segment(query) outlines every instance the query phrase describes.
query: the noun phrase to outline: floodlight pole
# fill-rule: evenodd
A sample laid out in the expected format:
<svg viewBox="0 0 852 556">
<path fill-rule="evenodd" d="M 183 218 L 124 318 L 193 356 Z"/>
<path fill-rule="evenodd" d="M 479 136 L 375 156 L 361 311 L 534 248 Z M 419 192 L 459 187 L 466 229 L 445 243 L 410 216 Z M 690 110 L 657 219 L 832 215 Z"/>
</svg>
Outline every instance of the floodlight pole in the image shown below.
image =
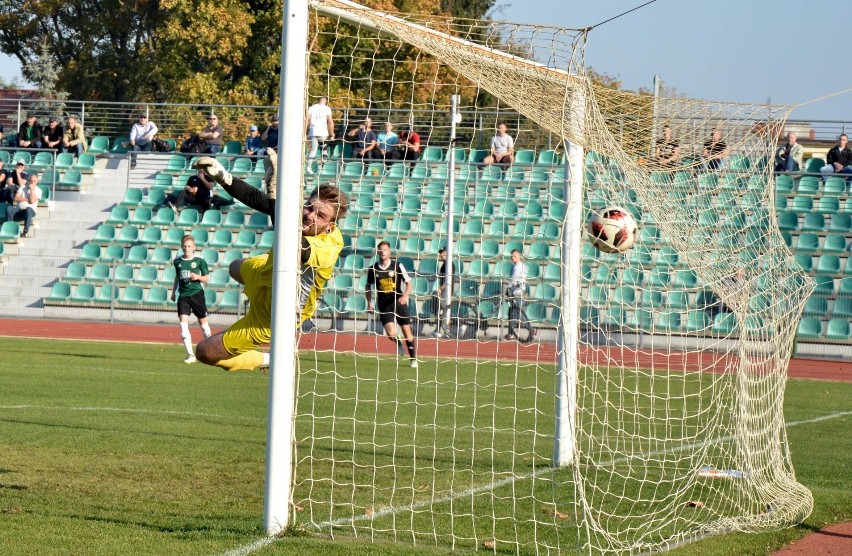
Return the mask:
<svg viewBox="0 0 852 556">
<path fill-rule="evenodd" d="M 278 182 L 276 205 L 276 222 L 273 271 L 271 362 L 269 378 L 266 473 L 264 500 L 264 528 L 268 535 L 274 535 L 289 527 L 293 466 L 297 320 L 300 276 L 299 258 L 301 211 L 300 194 L 302 177 L 305 77 L 307 68 L 308 2 L 304 0 L 284 0 L 283 12 L 279 118 L 282 124 L 278 152 Z"/>
<path fill-rule="evenodd" d="M 564 197 L 568 203 L 561 236 L 561 260 L 562 264 L 561 281 L 562 291 L 561 316 L 557 339 L 556 427 L 554 445 L 554 466 L 559 467 L 570 465 L 573 461 L 576 441 L 575 432 L 577 398 L 578 362 L 580 319 L 582 212 L 583 205 L 584 153 L 583 147 L 565 140 L 565 155 Z M 573 138 L 583 140 L 585 122 L 585 92 L 580 85 L 571 94 L 569 119 Z"/>
<path fill-rule="evenodd" d="M 453 237 L 455 185 L 455 157 L 456 127 L 461 118 L 459 110 L 461 96 L 454 93 L 451 97 L 450 118 L 450 134 L 448 160 L 448 186 L 447 193 L 448 197 L 447 208 L 448 213 L 447 218 L 448 227 L 446 249 L 446 272 L 443 278 L 444 282 L 443 299 L 443 313 L 441 317 L 443 321 L 445 331 L 449 330 L 451 314 L 450 306 L 452 298 L 452 291 L 454 271 L 454 244 Z"/>
</svg>

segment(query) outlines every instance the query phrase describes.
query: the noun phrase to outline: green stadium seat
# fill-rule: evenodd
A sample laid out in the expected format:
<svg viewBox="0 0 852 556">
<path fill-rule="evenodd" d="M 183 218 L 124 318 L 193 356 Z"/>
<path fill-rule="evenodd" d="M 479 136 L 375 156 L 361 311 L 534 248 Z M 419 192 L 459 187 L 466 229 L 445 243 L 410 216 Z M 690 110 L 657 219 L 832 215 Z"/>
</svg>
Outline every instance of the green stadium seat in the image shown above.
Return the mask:
<svg viewBox="0 0 852 556">
<path fill-rule="evenodd" d="M 174 210 L 168 207 L 160 207 L 154 216 L 151 220 L 151 224 L 157 226 L 165 228 L 171 227 L 176 222 L 176 214 Z"/>
<path fill-rule="evenodd" d="M 680 289 L 672 289 L 667 292 L 665 305 L 668 309 L 680 311 L 689 309 L 691 305 L 690 302 L 690 298 L 688 292 Z"/>
<path fill-rule="evenodd" d="M 23 160 L 28 167 L 32 164 L 32 154 L 28 151 L 15 151 L 11 158 L 12 161 L 16 161 Z"/>
<path fill-rule="evenodd" d="M 226 155 L 238 155 L 242 154 L 242 143 L 237 140 L 230 140 L 226 141 L 223 147 L 222 153 Z"/>
<path fill-rule="evenodd" d="M 444 160 L 444 152 L 442 148 L 432 146 L 428 146 L 423 149 L 420 160 L 428 162 L 440 162 Z"/>
<path fill-rule="evenodd" d="M 548 263 L 544 265 L 544 270 L 542 274 L 542 279 L 546 282 L 554 284 L 561 284 L 561 265 L 554 263 Z"/>
<path fill-rule="evenodd" d="M 830 196 L 843 196 L 847 194 L 847 186 L 844 178 L 837 176 L 830 176 L 826 178 L 823 191 L 823 195 Z"/>
<path fill-rule="evenodd" d="M 116 238 L 116 228 L 110 224 L 100 224 L 98 227 L 94 236 L 91 241 L 98 244 L 104 245 L 112 243 Z"/>
<path fill-rule="evenodd" d="M 81 283 L 76 286 L 73 293 L 67 301 L 77 304 L 89 304 L 94 300 L 96 292 L 94 285 L 87 283 Z"/>
<path fill-rule="evenodd" d="M 531 165 L 535 163 L 536 154 L 535 151 L 528 149 L 520 149 L 515 152 L 514 164 L 523 165 Z"/>
<path fill-rule="evenodd" d="M 100 136 L 96 136 L 92 138 L 87 150 L 90 154 L 99 155 L 103 154 L 109 151 L 110 146 L 108 137 Z"/>
<path fill-rule="evenodd" d="M 109 217 L 106 219 L 105 224 L 116 226 L 120 226 L 128 223 L 130 215 L 129 210 L 126 206 L 117 205 L 111 209 Z"/>
<path fill-rule="evenodd" d="M 490 153 L 490 151 L 486 149 L 479 149 L 471 148 L 467 158 L 467 162 L 472 165 L 481 164 L 484 160 Z"/>
<path fill-rule="evenodd" d="M 814 173 L 819 174 L 820 170 L 825 164 L 825 160 L 821 158 L 814 157 L 805 161 L 805 166 L 804 173 Z"/>
<path fill-rule="evenodd" d="M 657 330 L 670 331 L 677 331 L 681 329 L 681 313 L 674 311 L 662 311 L 657 319 L 656 326 Z"/>
<path fill-rule="evenodd" d="M 207 245 L 212 248 L 225 250 L 230 247 L 232 239 L 232 232 L 227 229 L 218 229 L 213 232 L 213 236 L 208 238 Z"/>
<path fill-rule="evenodd" d="M 616 287 L 613 291 L 611 301 L 613 304 L 628 305 L 632 306 L 635 305 L 637 299 L 635 287 Z"/>
<path fill-rule="evenodd" d="M 825 231 L 825 218 L 823 214 L 816 212 L 807 212 L 804 216 L 801 228 L 802 231 L 812 231 L 821 232 Z"/>
<path fill-rule="evenodd" d="M 486 235 L 487 237 L 496 239 L 501 241 L 504 237 L 509 236 L 510 229 L 509 224 L 502 220 L 493 220 L 489 223 Z"/>
<path fill-rule="evenodd" d="M 93 262 L 99 260 L 101 255 L 101 246 L 95 243 L 90 242 L 85 244 L 81 250 L 81 254 L 78 258 L 78 261 L 83 262 Z M 2 235 L 2 231 L 0 229 L 0 235 Z M 5 227 L 5 222 L 3 226 Z"/>
<path fill-rule="evenodd" d="M 147 286 L 152 285 L 157 281 L 159 275 L 159 271 L 157 267 L 149 265 L 141 267 L 137 273 L 135 280 L 135 283 Z"/>
<path fill-rule="evenodd" d="M 828 303 L 827 299 L 821 296 L 813 295 L 807 299 L 803 315 L 817 317 L 822 319 L 828 314 Z"/>
<path fill-rule="evenodd" d="M 838 296 L 852 297 L 852 277 L 845 277 L 840 280 L 838 287 Z"/>
<path fill-rule="evenodd" d="M 852 233 L 852 214 L 847 213 L 833 214 L 828 227 L 828 232 L 834 232 L 848 234 Z"/>
<path fill-rule="evenodd" d="M 840 212 L 840 202 L 839 198 L 835 197 L 824 197 L 826 196 L 820 198 L 818 202 L 816 207 L 816 211 L 823 214 L 834 214 Z"/>
<path fill-rule="evenodd" d="M 228 229 L 235 230 L 243 229 L 245 226 L 245 213 L 238 210 L 232 210 L 225 213 L 223 222 L 222 222 L 221 226 Z"/>
<path fill-rule="evenodd" d="M 125 262 L 132 265 L 140 266 L 147 263 L 149 254 L 146 246 L 142 245 L 133 245 L 129 250 Z"/>
<path fill-rule="evenodd" d="M 796 212 L 788 211 L 784 211 L 779 213 L 777 218 L 778 220 L 778 225 L 781 230 L 787 230 L 789 231 L 798 230 L 799 224 L 799 217 Z"/>
<path fill-rule="evenodd" d="M 561 202 L 552 201 L 548 208 L 548 218 L 555 221 L 562 222 L 565 217 L 566 211 L 566 205 Z"/>
<path fill-rule="evenodd" d="M 813 197 L 809 195 L 796 195 L 789 207 L 789 209 L 796 212 L 810 212 L 813 208 Z"/>
<path fill-rule="evenodd" d="M 852 275 L 852 256 L 850 256 L 846 258 L 846 262 L 843 270 L 843 274 L 846 275 Z"/>
<path fill-rule="evenodd" d="M 143 244 L 149 245 L 153 245 L 160 244 L 162 239 L 162 229 L 153 225 L 148 227 L 144 228 L 142 233 L 139 239 Z"/>
<path fill-rule="evenodd" d="M 90 153 L 82 153 L 77 160 L 74 166 L 74 169 L 78 170 L 82 173 L 93 173 L 95 169 L 96 163 L 95 155 Z"/>
<path fill-rule="evenodd" d="M 142 204 L 144 193 L 143 189 L 133 188 L 126 191 L 123 199 L 120 203 L 121 206 L 132 207 L 138 206 Z"/>
<path fill-rule="evenodd" d="M 464 271 L 463 275 L 477 278 L 486 278 L 490 273 L 490 265 L 488 261 L 476 259 L 472 261 Z"/>
<path fill-rule="evenodd" d="M 665 301 L 662 290 L 658 289 L 642 289 L 641 305 L 647 308 L 660 308 L 665 305 Z"/>
<path fill-rule="evenodd" d="M 146 226 L 150 224 L 153 218 L 153 214 L 150 207 L 137 207 L 127 220 L 126 224 L 136 226 Z"/>
<path fill-rule="evenodd" d="M 129 285 L 123 289 L 118 300 L 119 304 L 122 305 L 132 307 L 142 304 L 144 291 L 142 287 L 138 285 Z"/>
<path fill-rule="evenodd" d="M 35 154 L 29 166 L 33 170 L 41 171 L 48 168 L 52 168 L 54 164 L 54 156 L 52 151 L 49 152 L 45 151 L 40 151 Z"/>
<path fill-rule="evenodd" d="M 796 250 L 801 252 L 814 253 L 819 251 L 819 237 L 816 233 L 807 232 L 799 235 L 796 245 Z"/>
<path fill-rule="evenodd" d="M 795 183 L 793 179 L 790 175 L 775 175 L 775 191 L 778 193 L 792 193 L 795 189 Z"/>
<path fill-rule="evenodd" d="M 252 212 L 249 216 L 248 220 L 245 225 L 246 229 L 258 232 L 265 231 L 269 229 L 271 225 L 268 215 L 260 212 Z"/>
<path fill-rule="evenodd" d="M 349 295 L 346 299 L 343 310 L 346 315 L 350 317 L 359 317 L 366 316 L 367 312 L 367 301 L 362 295 Z"/>
<path fill-rule="evenodd" d="M 244 157 L 234 159 L 233 164 L 231 169 L 231 173 L 239 177 L 246 177 L 251 175 L 254 167 L 252 158 Z"/>
<path fill-rule="evenodd" d="M 828 323 L 825 335 L 826 340 L 844 341 L 847 342 L 852 340 L 852 322 L 850 322 L 849 318 L 832 318 Z"/>
<path fill-rule="evenodd" d="M 526 257 L 530 260 L 543 260 L 551 258 L 550 245 L 544 242 L 535 242 L 530 245 L 530 247 Z"/>
<path fill-rule="evenodd" d="M 822 254 L 818 260 L 816 271 L 819 273 L 829 275 L 835 275 L 840 273 L 841 267 L 841 260 L 838 255 L 830 254 Z"/>
<path fill-rule="evenodd" d="M 425 240 L 421 237 L 409 236 L 405 240 L 400 248 L 400 253 L 407 255 L 415 256 L 426 252 L 426 245 Z M 375 248 L 372 249 L 371 254 L 375 252 Z"/>
<path fill-rule="evenodd" d="M 105 247 L 105 249 L 99 251 L 99 260 L 108 263 L 114 262 L 119 263 L 123 262 L 125 254 L 124 248 L 122 245 L 114 244 L 110 244 Z"/>
<path fill-rule="evenodd" d="M 810 254 L 800 253 L 794 253 L 794 258 L 796 262 L 799 266 L 804 272 L 808 273 L 812 272 L 813 268 L 813 258 Z"/>
<path fill-rule="evenodd" d="M 802 176 L 799 180 L 797 188 L 797 192 L 809 197 L 813 197 L 813 195 L 819 192 L 821 182 L 819 177 L 813 176 Z M 802 209 L 806 211 L 811 209 Z"/>
<path fill-rule="evenodd" d="M 86 266 L 80 262 L 76 261 L 69 263 L 68 267 L 64 276 L 63 275 L 63 280 L 69 282 L 78 282 L 84 280 L 86 276 Z"/>
<path fill-rule="evenodd" d="M 686 321 L 683 325 L 683 330 L 687 332 L 696 332 L 707 331 L 713 325 L 710 316 L 703 310 L 692 310 L 686 312 Z"/>
<path fill-rule="evenodd" d="M 559 156 L 557 152 L 553 150 L 543 150 L 539 152 L 536 162 L 537 165 L 548 166 L 554 166 L 559 164 Z M 587 160 L 589 155 L 591 153 L 587 153 Z"/>
<path fill-rule="evenodd" d="M 66 171 L 63 175 L 62 179 L 56 184 L 59 188 L 76 190 L 82 188 L 82 175 L 80 171 L 75 169 Z"/>
<path fill-rule="evenodd" d="M 847 249 L 847 241 L 844 234 L 830 233 L 826 235 L 822 249 L 823 253 L 843 254 Z"/>
<path fill-rule="evenodd" d="M 392 235 L 396 235 L 396 236 L 408 234 L 412 228 L 412 224 L 410 219 L 404 216 L 399 216 L 392 221 L 386 230 Z"/>
<path fill-rule="evenodd" d="M 830 296 L 834 294 L 834 290 L 835 286 L 833 277 L 831 276 L 820 274 L 816 274 L 813 278 L 815 282 L 815 287 L 814 294 L 826 295 Z"/>
<path fill-rule="evenodd" d="M 671 279 L 669 271 L 667 269 L 659 267 L 653 267 L 648 276 L 647 284 L 652 287 L 664 288 L 667 287 Z M 676 284 L 683 287 L 691 287 L 684 283 Z M 687 270 L 682 272 L 691 272 Z"/>
<path fill-rule="evenodd" d="M 155 286 L 148 290 L 143 302 L 143 305 L 148 306 L 163 306 L 169 303 L 170 295 L 169 291 L 165 287 L 159 286 Z"/>
<path fill-rule="evenodd" d="M 207 307 L 216 309 L 218 305 L 218 294 L 215 290 L 209 289 L 204 290 L 205 303 Z"/>
<path fill-rule="evenodd" d="M 113 153 L 120 154 L 127 153 L 130 149 L 130 137 L 115 137 L 112 142 L 112 146 L 109 151 Z"/>
<path fill-rule="evenodd" d="M 715 315 L 711 329 L 714 334 L 723 335 L 731 334 L 736 329 L 737 325 L 735 316 L 731 313 L 723 312 Z"/>
<path fill-rule="evenodd" d="M 164 285 L 172 289 L 176 275 L 176 271 L 173 265 L 169 264 L 171 265 L 164 267 L 157 280 L 158 285 Z M 150 263 L 154 260 L 154 256 L 152 255 Z"/>
<path fill-rule="evenodd" d="M 804 317 L 799 324 L 798 329 L 798 338 L 803 339 L 819 339 L 822 334 L 822 321 L 815 317 Z"/>
<path fill-rule="evenodd" d="M 627 328 L 637 331 L 641 331 L 652 332 L 654 325 L 654 316 L 652 312 L 646 309 L 638 309 L 629 313 L 626 324 Z"/>
<path fill-rule="evenodd" d="M 196 226 L 200 220 L 200 216 L 197 209 L 188 207 L 181 210 L 178 216 L 177 223 L 179 226 L 190 227 Z M 161 208 L 158 212 L 158 217 L 160 211 L 164 210 Z"/>
<path fill-rule="evenodd" d="M 216 209 L 209 209 L 202 214 L 199 226 L 212 229 L 222 227 L 223 216 L 221 211 Z M 239 212 L 238 210 L 233 212 Z"/>
<path fill-rule="evenodd" d="M 193 238 L 195 242 L 197 248 L 200 249 L 207 247 L 210 237 L 210 232 L 206 229 L 200 228 L 196 228 L 189 231 Z"/>
<path fill-rule="evenodd" d="M 71 296 L 71 284 L 61 281 L 57 281 L 51 286 L 51 290 L 46 300 L 51 303 L 64 303 L 68 301 Z"/>
<path fill-rule="evenodd" d="M 219 251 L 216 249 L 210 248 L 206 248 L 200 251 L 200 255 L 205 261 L 210 269 L 218 265 L 219 255 Z"/>
<path fill-rule="evenodd" d="M 852 318 L 852 298 L 848 297 L 838 297 L 834 302 L 834 306 L 832 312 L 832 318 L 843 318 L 848 319 Z"/>
<path fill-rule="evenodd" d="M 111 304 L 114 302 L 119 300 L 120 296 L 120 289 L 118 286 L 111 284 L 102 284 L 98 290 L 98 294 L 95 302 L 99 304 Z"/>
</svg>

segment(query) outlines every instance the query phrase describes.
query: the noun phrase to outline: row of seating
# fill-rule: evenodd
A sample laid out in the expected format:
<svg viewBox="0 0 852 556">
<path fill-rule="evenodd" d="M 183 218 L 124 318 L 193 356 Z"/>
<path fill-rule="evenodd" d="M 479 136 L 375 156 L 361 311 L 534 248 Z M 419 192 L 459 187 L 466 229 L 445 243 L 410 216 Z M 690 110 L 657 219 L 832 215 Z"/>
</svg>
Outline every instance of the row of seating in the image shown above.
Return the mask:
<svg viewBox="0 0 852 556">
<path fill-rule="evenodd" d="M 180 255 L 180 250 L 171 248 L 163 245 L 153 246 L 138 244 L 127 247 L 120 244 L 110 244 L 103 246 L 91 242 L 84 245 L 77 261 L 88 265 L 100 262 L 111 264 L 126 264 L 137 267 L 148 265 L 162 267 L 171 265 L 176 257 Z M 217 249 L 209 248 L 200 251 L 199 255 L 207 261 L 208 266 L 213 267 L 218 265 L 225 266 L 235 259 L 245 256 L 252 256 L 267 253 L 269 249 L 262 249 L 256 248 L 248 252 L 235 248 L 222 252 Z"/>
<path fill-rule="evenodd" d="M 50 293 L 45 300 L 46 305 L 97 306 L 130 309 L 144 309 L 161 310 L 174 307 L 174 303 L 170 299 L 172 289 L 162 286 L 154 286 L 146 289 L 139 285 L 119 286 L 115 284 L 103 284 L 99 286 L 86 282 L 74 284 L 66 281 L 57 281 L 52 285 Z M 230 289 L 220 292 L 213 289 L 205 289 L 205 297 L 208 309 L 212 312 L 236 312 L 241 302 L 240 289 Z"/>
<path fill-rule="evenodd" d="M 189 230 L 180 227 L 168 228 L 166 232 L 155 224 L 140 229 L 132 225 L 126 225 L 117 229 L 109 224 L 101 224 L 98 228 L 92 242 L 101 245 L 117 244 L 127 246 L 132 246 L 137 244 L 150 245 L 180 246 L 182 237 L 189 232 L 195 240 L 196 247 L 200 249 L 208 247 L 216 249 L 228 249 L 233 248 L 246 250 L 255 249 L 267 250 L 272 247 L 274 238 L 274 231 L 268 229 L 258 235 L 255 231 L 247 229 L 236 231 L 228 229 L 220 229 L 210 230 L 199 227 L 194 227 Z"/>
<path fill-rule="evenodd" d="M 78 261 L 70 263 L 62 280 L 71 283 L 88 282 L 96 285 L 110 283 L 121 285 L 134 284 L 149 287 L 156 285 L 173 286 L 176 272 L 174 266 L 168 266 L 160 267 L 152 265 L 137 267 L 127 264 L 120 264 L 96 263 L 88 266 Z M 211 289 L 220 290 L 239 287 L 237 283 L 231 278 L 227 267 L 212 269 L 205 287 Z"/>
<path fill-rule="evenodd" d="M 90 153 L 83 153 L 76 161 L 73 154 L 68 152 L 62 153 L 55 153 L 51 151 L 36 151 L 20 150 L 14 151 L 0 150 L 0 161 L 4 161 L 4 166 L 9 166 L 13 161 L 24 160 L 29 170 L 39 171 L 53 169 L 62 171 L 74 169 L 82 173 L 94 173 L 96 157 Z"/>
</svg>

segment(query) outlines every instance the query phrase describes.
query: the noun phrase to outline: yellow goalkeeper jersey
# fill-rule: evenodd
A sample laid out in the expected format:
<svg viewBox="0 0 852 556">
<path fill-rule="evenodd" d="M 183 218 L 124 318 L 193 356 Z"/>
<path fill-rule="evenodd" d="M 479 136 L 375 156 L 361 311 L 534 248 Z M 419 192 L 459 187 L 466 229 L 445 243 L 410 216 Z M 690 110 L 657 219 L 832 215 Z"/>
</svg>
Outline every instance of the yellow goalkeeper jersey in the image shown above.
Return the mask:
<svg viewBox="0 0 852 556">
<path fill-rule="evenodd" d="M 317 302 L 327 281 L 331 278 L 333 270 L 344 244 L 342 235 L 338 227 L 334 226 L 330 232 L 316 236 L 303 236 L 312 248 L 308 261 L 303 265 L 301 277 L 301 292 L 300 296 L 301 308 L 300 323 L 312 317 L 316 309 Z"/>
</svg>

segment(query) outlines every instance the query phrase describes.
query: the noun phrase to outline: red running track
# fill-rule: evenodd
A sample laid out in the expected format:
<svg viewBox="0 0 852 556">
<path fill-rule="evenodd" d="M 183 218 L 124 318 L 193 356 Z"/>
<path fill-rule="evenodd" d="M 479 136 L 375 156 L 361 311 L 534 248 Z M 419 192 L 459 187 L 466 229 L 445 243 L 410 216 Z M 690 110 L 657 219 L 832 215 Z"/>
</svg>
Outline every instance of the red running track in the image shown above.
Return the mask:
<svg viewBox="0 0 852 556">
<path fill-rule="evenodd" d="M 114 324 L 99 322 L 37 319 L 7 319 L 0 319 L 0 336 L 152 343 L 180 343 L 178 325 L 146 324 Z M 553 344 L 521 344 L 517 342 L 439 340 L 431 338 L 419 338 L 417 343 L 419 356 L 447 359 L 459 358 L 470 359 L 537 361 L 555 361 L 557 347 Z M 707 355 L 702 362 L 700 353 L 668 353 L 595 347 L 582 350 L 580 354 L 581 361 L 604 360 L 648 368 L 652 365 L 659 369 L 695 369 L 708 366 Z M 308 333 L 301 336 L 299 344 L 301 349 L 353 351 L 368 354 L 395 354 L 396 345 L 384 337 L 370 334 L 328 333 Z M 852 382 L 852 361 L 795 358 L 790 361 L 788 377 Z M 714 363 L 715 371 L 724 372 L 726 366 L 735 363 L 731 358 L 719 357 Z M 191 329 L 196 342 L 201 340 L 200 332 L 194 325 Z"/>
</svg>

